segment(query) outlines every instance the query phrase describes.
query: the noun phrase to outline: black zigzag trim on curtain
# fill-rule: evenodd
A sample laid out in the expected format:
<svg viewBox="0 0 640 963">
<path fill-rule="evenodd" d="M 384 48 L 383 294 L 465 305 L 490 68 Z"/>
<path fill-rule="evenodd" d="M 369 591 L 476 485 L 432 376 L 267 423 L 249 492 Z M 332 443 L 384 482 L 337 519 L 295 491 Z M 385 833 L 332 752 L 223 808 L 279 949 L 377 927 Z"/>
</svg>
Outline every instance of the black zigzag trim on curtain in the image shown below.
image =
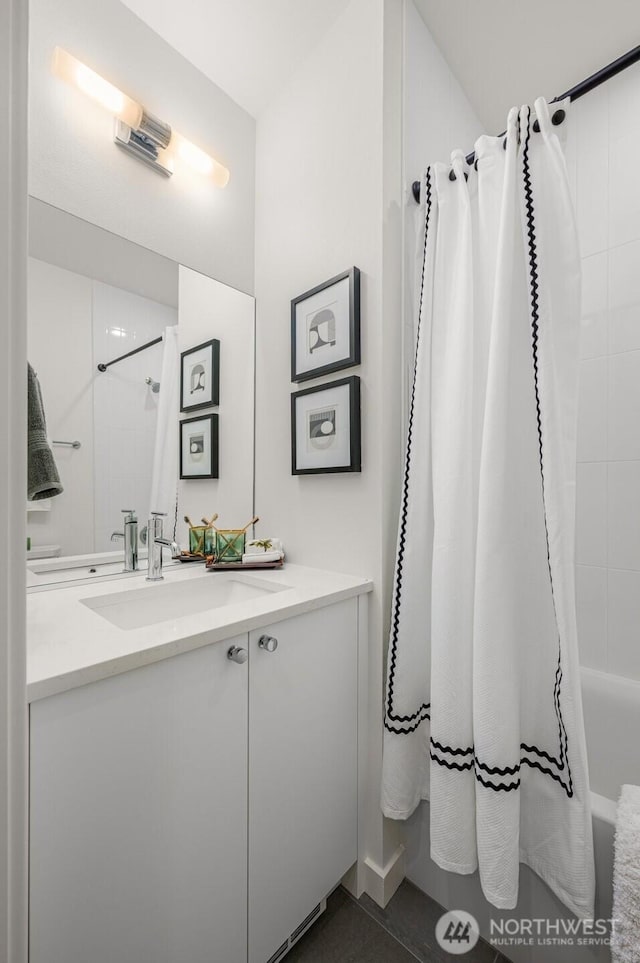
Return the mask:
<svg viewBox="0 0 640 963">
<path fill-rule="evenodd" d="M 464 749 L 445 746 L 431 738 L 430 758 L 437 764 L 450 770 L 456 770 L 461 772 L 474 770 L 475 777 L 484 787 L 499 791 L 510 791 L 520 786 L 520 779 L 513 783 L 506 784 L 497 784 L 488 781 L 482 776 L 483 772 L 490 776 L 506 777 L 519 774 L 523 765 L 536 769 L 552 778 L 561 785 L 570 799 L 573 795 L 573 788 L 557 773 L 544 766 L 536 759 L 530 759 L 525 756 L 521 756 L 520 760 L 515 766 L 490 766 L 480 760 L 476 754 L 473 746 Z M 540 756 L 557 765 L 556 760 L 544 751 L 521 743 L 520 748 L 521 752 L 529 752 Z M 449 754 L 455 757 L 471 756 L 471 758 L 461 762 L 449 761 L 440 757 L 444 754 Z M 436 749 L 439 755 L 434 754 Z"/>
<path fill-rule="evenodd" d="M 489 774 L 507 775 L 514 775 L 520 772 L 522 764 L 549 776 L 561 785 L 570 799 L 573 795 L 573 790 L 553 771 L 543 766 L 536 760 L 531 760 L 524 756 L 516 767 L 506 767 L 505 771 L 496 767 L 487 767 L 480 763 L 474 753 L 473 759 L 462 763 L 450 762 L 440 758 L 431 749 L 430 756 L 435 763 L 450 770 L 455 770 L 460 772 L 474 770 L 475 779 L 486 788 L 499 792 L 509 792 L 519 788 L 521 784 L 520 776 L 513 782 L 497 785 L 484 778 L 479 769 L 489 770 Z"/>
<path fill-rule="evenodd" d="M 425 195 L 426 201 L 424 243 L 414 370 L 409 416 L 401 509 L 399 538 L 395 577 L 395 586 L 389 654 L 386 712 L 384 722 L 385 728 L 392 732 L 407 734 L 416 730 L 421 723 L 430 718 L 430 703 L 423 703 L 412 715 L 399 715 L 393 711 L 394 688 L 395 680 L 404 559 L 407 530 L 407 523 L 414 416 L 418 358 L 422 328 L 422 321 L 425 287 L 427 251 L 432 204 L 432 170 L 428 167 L 425 177 Z"/>
<path fill-rule="evenodd" d="M 546 756 L 562 770 L 566 767 L 569 786 L 567 791 L 570 796 L 573 792 L 571 771 L 568 756 L 568 738 L 561 710 L 561 685 L 562 679 L 561 656 L 561 642 L 552 569 L 547 515 L 546 494 L 546 482 L 544 468 L 544 446 L 539 379 L 539 328 L 540 324 L 539 307 L 537 246 L 532 184 L 529 163 L 529 149 L 531 132 L 530 119 L 531 110 L 527 108 L 525 133 L 522 154 L 527 236 L 527 245 L 529 276 L 532 347 L 532 356 L 536 410 L 543 512 L 549 578 L 555 622 L 558 634 L 558 660 L 554 693 L 554 701 L 559 731 L 560 753 L 560 763 L 552 757 Z"/>
</svg>

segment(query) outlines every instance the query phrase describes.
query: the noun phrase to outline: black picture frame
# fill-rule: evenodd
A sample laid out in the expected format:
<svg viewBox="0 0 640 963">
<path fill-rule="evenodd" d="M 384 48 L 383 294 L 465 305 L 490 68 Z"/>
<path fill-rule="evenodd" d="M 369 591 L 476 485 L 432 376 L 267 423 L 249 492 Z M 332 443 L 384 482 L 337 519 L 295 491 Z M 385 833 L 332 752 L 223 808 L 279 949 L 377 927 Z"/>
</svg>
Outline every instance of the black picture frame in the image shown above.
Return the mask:
<svg viewBox="0 0 640 963">
<path fill-rule="evenodd" d="M 184 413 L 219 406 L 220 343 L 218 339 L 212 339 L 181 352 L 180 357 L 180 411 Z M 211 399 L 191 405 L 185 405 L 184 400 L 184 387 L 185 361 L 191 355 L 200 352 L 206 349 L 210 349 L 211 355 L 211 378 L 212 384 Z"/>
<path fill-rule="evenodd" d="M 218 414 L 212 413 L 205 415 L 201 415 L 179 421 L 179 443 L 180 479 L 185 480 L 215 479 L 219 478 L 219 429 Z M 210 422 L 210 437 L 211 441 L 210 462 L 207 472 L 186 474 L 185 469 L 183 455 L 185 427 L 195 422 Z"/>
<path fill-rule="evenodd" d="M 361 401 L 360 380 L 359 376 L 350 376 L 339 380 L 300 390 L 291 394 L 291 463 L 292 475 L 301 475 L 361 472 Z M 339 466 L 302 468 L 298 466 L 297 435 L 297 416 L 299 399 L 340 387 L 349 386 L 349 423 L 350 427 L 349 450 L 349 463 Z"/>
<path fill-rule="evenodd" d="M 291 301 L 291 382 L 298 383 L 332 373 L 359 364 L 361 359 L 361 344 L 360 329 L 361 325 L 360 296 L 360 271 L 356 266 L 318 285 Z M 345 280 L 349 279 L 348 314 L 348 354 L 329 363 L 303 371 L 297 371 L 297 356 L 299 305 Z"/>
</svg>

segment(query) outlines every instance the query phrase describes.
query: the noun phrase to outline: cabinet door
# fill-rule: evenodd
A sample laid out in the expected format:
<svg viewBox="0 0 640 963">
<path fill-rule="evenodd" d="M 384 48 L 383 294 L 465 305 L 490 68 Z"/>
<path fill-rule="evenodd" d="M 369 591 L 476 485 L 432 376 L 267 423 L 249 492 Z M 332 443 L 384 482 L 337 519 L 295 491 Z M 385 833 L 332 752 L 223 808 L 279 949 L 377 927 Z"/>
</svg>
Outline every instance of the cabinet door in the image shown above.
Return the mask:
<svg viewBox="0 0 640 963">
<path fill-rule="evenodd" d="M 31 708 L 31 782 L 30 963 L 246 963 L 247 745 L 248 666 L 228 661 L 226 652 L 232 643 L 248 647 L 247 636 L 208 646 L 34 703 Z"/>
<path fill-rule="evenodd" d="M 250 633 L 249 775 L 249 963 L 266 963 L 357 859 L 357 602 L 354 598 Z M 265 634 L 278 640 L 277 648 L 272 652 L 259 648 L 259 638 Z"/>
</svg>

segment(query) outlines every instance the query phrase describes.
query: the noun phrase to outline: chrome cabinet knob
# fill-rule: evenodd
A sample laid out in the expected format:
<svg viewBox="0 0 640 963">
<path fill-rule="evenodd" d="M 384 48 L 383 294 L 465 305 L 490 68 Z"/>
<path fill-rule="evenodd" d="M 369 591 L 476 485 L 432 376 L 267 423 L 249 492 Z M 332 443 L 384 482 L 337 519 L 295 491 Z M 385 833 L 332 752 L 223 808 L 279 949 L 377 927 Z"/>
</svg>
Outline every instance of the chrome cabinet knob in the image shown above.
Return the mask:
<svg viewBox="0 0 640 963">
<path fill-rule="evenodd" d="M 247 662 L 248 658 L 248 653 L 246 649 L 238 646 L 231 646 L 227 653 L 227 658 L 232 661 L 238 664 L 243 664 Z"/>
<path fill-rule="evenodd" d="M 259 638 L 258 644 L 261 649 L 268 652 L 273 652 L 277 649 L 278 645 L 278 641 L 276 638 L 266 635 L 264 635 Z"/>
</svg>

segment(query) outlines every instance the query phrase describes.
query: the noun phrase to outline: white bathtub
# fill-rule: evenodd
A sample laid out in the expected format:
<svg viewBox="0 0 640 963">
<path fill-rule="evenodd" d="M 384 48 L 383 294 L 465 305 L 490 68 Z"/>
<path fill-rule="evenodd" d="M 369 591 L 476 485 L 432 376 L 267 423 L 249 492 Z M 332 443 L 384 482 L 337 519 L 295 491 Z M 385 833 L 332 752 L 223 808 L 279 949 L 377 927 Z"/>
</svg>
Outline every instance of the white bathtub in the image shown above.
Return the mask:
<svg viewBox="0 0 640 963">
<path fill-rule="evenodd" d="M 622 783 L 640 783 L 640 683 L 588 669 L 582 669 L 584 711 L 591 783 L 596 871 L 596 918 L 611 918 L 614 823 L 617 800 Z M 412 882 L 448 909 L 465 909 L 477 917 L 484 937 L 489 935 L 489 919 L 511 918 L 566 919 L 571 915 L 540 879 L 526 867 L 521 867 L 519 903 L 515 910 L 502 913 L 488 904 L 482 895 L 477 876 L 460 876 L 442 871 L 429 859 L 429 805 L 424 803 L 406 824 L 407 876 Z M 503 948 L 503 953 L 516 963 L 610 963 L 610 953 L 607 947 L 533 947 L 512 946 Z"/>
</svg>

